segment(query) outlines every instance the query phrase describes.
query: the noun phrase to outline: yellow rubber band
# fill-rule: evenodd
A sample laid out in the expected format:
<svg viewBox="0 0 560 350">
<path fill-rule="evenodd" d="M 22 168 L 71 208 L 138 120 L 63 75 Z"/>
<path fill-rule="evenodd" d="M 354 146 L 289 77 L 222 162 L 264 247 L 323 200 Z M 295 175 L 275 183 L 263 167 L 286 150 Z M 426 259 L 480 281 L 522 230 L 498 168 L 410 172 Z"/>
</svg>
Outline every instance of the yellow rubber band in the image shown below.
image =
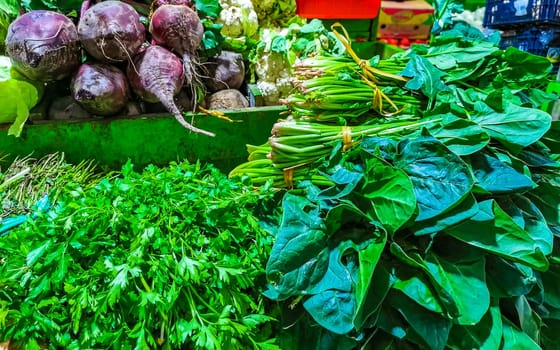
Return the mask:
<svg viewBox="0 0 560 350">
<path fill-rule="evenodd" d="M 353 146 L 352 137 L 352 132 L 351 127 L 347 126 L 343 126 L 342 129 L 342 135 L 343 147 L 343 151 L 345 151 L 349 149 Z"/>
<path fill-rule="evenodd" d="M 373 90 L 373 108 L 383 115 L 390 115 L 399 113 L 401 111 L 377 86 L 378 80 L 375 75 L 375 74 L 396 80 L 399 80 L 405 82 L 409 80 L 404 77 L 384 72 L 371 66 L 369 61 L 360 58 L 351 47 L 351 40 L 347 31 L 341 23 L 337 22 L 331 25 L 332 32 L 343 45 L 346 51 L 360 68 L 362 70 L 361 74 L 364 80 Z M 392 113 L 388 113 L 383 110 L 383 103 L 384 99 L 395 111 Z M 344 35 L 340 34 L 335 28 L 340 28 Z"/>
<path fill-rule="evenodd" d="M 291 189 L 294 185 L 293 181 L 294 173 L 294 167 L 290 167 L 288 168 L 284 168 L 283 171 L 284 182 L 285 182 L 287 188 Z"/>
</svg>

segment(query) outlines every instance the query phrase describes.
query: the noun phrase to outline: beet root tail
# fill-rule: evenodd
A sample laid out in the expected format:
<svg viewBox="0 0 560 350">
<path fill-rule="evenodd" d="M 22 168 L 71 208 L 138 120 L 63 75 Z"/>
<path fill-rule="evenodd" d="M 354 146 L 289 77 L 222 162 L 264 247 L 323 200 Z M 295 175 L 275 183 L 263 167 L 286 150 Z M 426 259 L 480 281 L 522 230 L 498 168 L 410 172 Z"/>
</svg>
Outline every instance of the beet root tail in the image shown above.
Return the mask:
<svg viewBox="0 0 560 350">
<path fill-rule="evenodd" d="M 170 96 L 174 95 L 170 92 L 162 92 L 162 90 L 158 90 L 159 93 L 155 95 L 161 101 L 164 106 L 176 119 L 183 127 L 196 133 L 202 134 L 211 137 L 215 137 L 214 133 L 198 128 L 189 123 L 183 118 L 182 114 L 176 105 L 173 101 L 172 96 L 170 100 Z"/>
</svg>

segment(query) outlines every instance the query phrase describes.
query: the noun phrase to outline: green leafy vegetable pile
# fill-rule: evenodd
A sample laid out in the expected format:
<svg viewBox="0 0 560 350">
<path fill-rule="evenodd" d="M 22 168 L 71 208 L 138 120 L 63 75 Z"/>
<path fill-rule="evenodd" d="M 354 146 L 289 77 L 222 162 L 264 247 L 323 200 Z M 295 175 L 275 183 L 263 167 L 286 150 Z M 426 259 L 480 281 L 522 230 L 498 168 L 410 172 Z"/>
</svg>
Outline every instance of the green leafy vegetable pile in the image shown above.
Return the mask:
<svg viewBox="0 0 560 350">
<path fill-rule="evenodd" d="M 70 183 L 80 186 L 84 189 L 94 185 L 98 180 L 104 177 L 109 178 L 113 175 L 109 172 L 103 171 L 94 165 L 92 161 L 83 161 L 75 165 L 67 164 L 63 153 L 53 153 L 37 159 L 30 156 L 16 159 L 6 169 L 0 168 L 0 219 L 12 216 L 31 213 L 36 203 L 46 196 L 52 201 L 56 201 L 59 194 L 64 191 L 66 185 Z"/>
<path fill-rule="evenodd" d="M 291 98 L 292 119 L 275 124 L 268 145 L 251 148 L 250 161 L 236 169 L 232 175 L 245 173 L 263 183 L 268 173 L 275 182 L 295 186 L 283 198 L 283 215 L 266 269 L 270 285 L 265 295 L 284 304 L 284 321 L 292 331 L 283 338 L 283 348 L 359 349 L 558 349 L 555 338 L 560 331 L 560 174 L 559 121 L 552 122 L 550 115 L 538 108 L 551 97 L 543 92 L 552 67 L 546 59 L 511 48 L 503 51 L 473 28 L 458 25 L 441 33 L 430 45 L 419 45 L 387 62 L 372 60 L 368 62 L 378 85 L 370 85 L 370 91 L 347 90 L 345 101 L 342 85 L 358 82 L 368 73 L 352 61 L 340 69 L 340 59 L 334 58 L 335 65 L 310 68 L 313 77 L 301 77 L 301 84 L 310 84 Z M 311 84 L 317 79 L 333 75 L 328 88 Z M 400 101 L 395 113 L 387 113 L 392 99 Z M 410 107 L 401 96 L 421 102 Z"/>
<path fill-rule="evenodd" d="M 93 187 L 85 188 L 76 183 L 68 183 L 60 193 L 55 207 L 47 213 L 11 232 L 0 240 L 0 338 L 26 349 L 50 348 L 79 349 L 89 348 L 150 349 L 276 349 L 272 332 L 273 320 L 260 293 L 266 285 L 264 270 L 273 239 L 258 224 L 266 215 L 276 213 L 275 191 L 265 188 L 255 191 L 249 184 L 236 180 L 229 180 L 214 167 L 182 163 L 163 168 L 151 166 L 139 173 L 128 163 L 116 178 L 103 178 Z"/>
</svg>

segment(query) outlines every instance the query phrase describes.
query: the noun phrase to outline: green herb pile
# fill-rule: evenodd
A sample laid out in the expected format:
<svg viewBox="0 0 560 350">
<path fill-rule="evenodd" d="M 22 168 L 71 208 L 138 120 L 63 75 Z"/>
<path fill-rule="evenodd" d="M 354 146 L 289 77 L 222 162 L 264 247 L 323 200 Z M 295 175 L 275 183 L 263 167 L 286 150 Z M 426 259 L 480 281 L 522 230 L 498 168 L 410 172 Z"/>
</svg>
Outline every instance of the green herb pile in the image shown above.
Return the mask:
<svg viewBox="0 0 560 350">
<path fill-rule="evenodd" d="M 284 305 L 283 322 L 291 333 L 282 337 L 282 348 L 355 349 L 558 349 L 555 338 L 560 331 L 560 202 L 559 123 L 539 107 L 554 97 L 543 92 L 552 69 L 548 60 L 511 48 L 500 50 L 495 39 L 461 24 L 441 32 L 429 45 L 419 45 L 387 61 L 371 59 L 365 69 L 351 60 L 343 69 L 339 57 L 310 58 L 322 66 L 309 68 L 309 75 L 300 77 L 300 86 L 308 85 L 289 98 L 290 119 L 275 124 L 267 146 L 250 147 L 250 161 L 234 170 L 231 175 L 247 174 L 259 184 L 271 178 L 276 184 L 294 188 L 283 197 L 283 215 L 266 268 L 269 287 L 265 294 Z M 370 91 L 353 89 L 342 92 L 344 84 L 358 84 L 367 81 Z M 313 83 L 329 75 L 328 86 Z M 407 107 L 407 98 L 421 102 Z"/>
<path fill-rule="evenodd" d="M 110 172 L 103 171 L 91 161 L 84 161 L 75 165 L 68 164 L 63 153 L 53 153 L 38 159 L 30 156 L 16 159 L 4 169 L 0 167 L 0 219 L 13 216 L 32 213 L 34 205 L 47 195 L 50 202 L 56 201 L 58 196 L 64 189 L 67 184 L 72 183 L 85 189 L 93 185 L 100 179 L 104 177 L 110 178 L 112 176 Z"/>
<path fill-rule="evenodd" d="M 260 226 L 273 221 L 278 209 L 274 190 L 263 187 L 257 190 L 241 179 L 229 180 L 214 167 L 182 163 L 163 168 L 151 166 L 137 173 L 129 162 L 115 178 L 104 178 L 88 188 L 72 182 L 65 185 L 52 209 L 0 239 L 0 340 L 9 340 L 11 345 L 26 349 L 51 348 L 77 349 L 110 348 L 118 349 L 177 348 L 200 349 L 276 349 L 273 331 L 274 321 L 261 293 L 266 284 L 264 269 L 273 239 Z"/>
</svg>

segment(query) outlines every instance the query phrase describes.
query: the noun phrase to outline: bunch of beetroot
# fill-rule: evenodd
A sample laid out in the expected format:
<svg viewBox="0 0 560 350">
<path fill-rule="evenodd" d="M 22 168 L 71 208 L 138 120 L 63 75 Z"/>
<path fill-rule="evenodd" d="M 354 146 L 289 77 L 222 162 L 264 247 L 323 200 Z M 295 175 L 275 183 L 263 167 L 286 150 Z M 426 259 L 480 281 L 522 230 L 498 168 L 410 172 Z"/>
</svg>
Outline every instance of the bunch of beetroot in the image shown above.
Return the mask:
<svg viewBox="0 0 560 350">
<path fill-rule="evenodd" d="M 53 11 L 37 10 L 23 14 L 10 24 L 6 40 L 6 50 L 17 70 L 31 80 L 45 82 L 70 78 L 70 90 L 72 98 L 85 110 L 93 115 L 108 116 L 122 112 L 133 94 L 147 102 L 160 102 L 186 129 L 210 136 L 215 134 L 195 127 L 185 120 L 174 98 L 183 88 L 187 88 L 193 101 L 197 101 L 197 94 L 200 89 L 205 90 L 203 76 L 197 52 L 201 44 L 204 32 L 201 20 L 188 1 L 170 1 L 158 0 L 151 16 L 148 31 L 140 20 L 140 16 L 131 5 L 118 1 L 102 1 L 91 6 L 85 1 L 77 25 L 65 15 Z M 211 78 L 213 90 L 217 83 Z M 227 88 L 240 88 L 240 85 Z"/>
</svg>

